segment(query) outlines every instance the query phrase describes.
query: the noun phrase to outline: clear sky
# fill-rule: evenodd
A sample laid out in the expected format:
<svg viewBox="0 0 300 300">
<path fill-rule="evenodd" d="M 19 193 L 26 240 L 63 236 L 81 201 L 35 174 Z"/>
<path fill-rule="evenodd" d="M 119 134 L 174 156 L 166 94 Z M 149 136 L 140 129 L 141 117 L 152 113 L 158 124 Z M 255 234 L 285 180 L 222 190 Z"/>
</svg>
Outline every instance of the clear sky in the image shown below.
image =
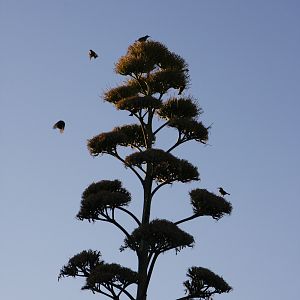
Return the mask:
<svg viewBox="0 0 300 300">
<path fill-rule="evenodd" d="M 59 270 L 71 256 L 85 249 L 100 250 L 106 262 L 116 262 L 136 269 L 136 259 L 130 251 L 119 253 L 123 238 L 119 232 L 107 224 L 82 222 L 75 219 L 83 190 L 94 181 L 120 178 L 133 195 L 132 209 L 139 214 L 141 208 L 141 189 L 135 177 L 118 162 L 107 156 L 92 158 L 86 149 L 86 140 L 101 132 L 110 131 L 114 126 L 133 122 L 126 112 L 120 112 L 100 99 L 103 91 L 120 83 L 124 79 L 113 72 L 114 64 L 126 51 L 128 46 L 139 37 L 147 34 L 184 58 L 190 66 L 191 86 L 187 93 L 195 97 L 204 111 L 202 120 L 207 125 L 213 124 L 210 137 L 210 146 L 194 143 L 183 145 L 175 154 L 197 165 L 201 176 L 201 182 L 174 185 L 163 189 L 154 200 L 152 217 L 167 218 L 173 221 L 191 214 L 188 192 L 197 186 L 217 193 L 217 186 L 222 186 L 232 194 L 228 198 L 234 208 L 232 215 L 217 222 L 208 218 L 196 219 L 181 227 L 195 236 L 196 244 L 194 249 L 186 249 L 177 255 L 173 252 L 160 256 L 148 294 L 150 300 L 159 299 L 173 300 L 183 295 L 183 283 L 188 266 L 205 266 L 220 275 L 234 288 L 233 293 L 214 297 L 218 299 L 246 300 L 269 299 L 275 300 L 297 299 L 300 282 L 299 202 L 300 132 L 299 120 L 300 74 L 300 2 L 296 0 L 207 0 L 181 1 L 51 0 L 0 0 L 0 166 L 1 184 L 0 235 L 0 298 L 8 300 L 96 299 L 104 297 L 79 290 L 83 282 L 78 279 L 67 279 L 57 282 Z M 62 135 L 50 127 L 60 119 L 66 120 L 66 130 Z M 88 49 L 94 49 L 99 55 L 99 59 L 89 62 Z"/>
</svg>

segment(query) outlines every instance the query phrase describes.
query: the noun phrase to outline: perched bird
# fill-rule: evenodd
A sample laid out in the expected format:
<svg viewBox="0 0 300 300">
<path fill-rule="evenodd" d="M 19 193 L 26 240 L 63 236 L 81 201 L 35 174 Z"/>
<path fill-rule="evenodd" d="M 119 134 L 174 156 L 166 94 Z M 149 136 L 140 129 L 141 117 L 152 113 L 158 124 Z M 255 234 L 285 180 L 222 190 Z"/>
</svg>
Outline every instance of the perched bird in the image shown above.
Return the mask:
<svg viewBox="0 0 300 300">
<path fill-rule="evenodd" d="M 98 56 L 97 53 L 92 50 L 89 50 L 89 55 L 90 61 L 93 57 L 95 60 Z"/>
<path fill-rule="evenodd" d="M 181 95 L 183 91 L 186 87 L 187 86 L 183 85 L 179 87 L 178 95 Z"/>
<path fill-rule="evenodd" d="M 151 36 L 147 35 L 142 37 L 141 37 L 136 41 L 140 42 L 144 42 Z"/>
<path fill-rule="evenodd" d="M 65 122 L 62 120 L 60 120 L 53 125 L 53 129 L 59 129 L 61 134 L 62 132 L 63 134 L 65 126 Z"/>
<path fill-rule="evenodd" d="M 220 193 L 222 196 L 229 195 L 231 195 L 225 191 L 222 187 L 218 187 L 220 188 L 218 189 Z"/>
</svg>

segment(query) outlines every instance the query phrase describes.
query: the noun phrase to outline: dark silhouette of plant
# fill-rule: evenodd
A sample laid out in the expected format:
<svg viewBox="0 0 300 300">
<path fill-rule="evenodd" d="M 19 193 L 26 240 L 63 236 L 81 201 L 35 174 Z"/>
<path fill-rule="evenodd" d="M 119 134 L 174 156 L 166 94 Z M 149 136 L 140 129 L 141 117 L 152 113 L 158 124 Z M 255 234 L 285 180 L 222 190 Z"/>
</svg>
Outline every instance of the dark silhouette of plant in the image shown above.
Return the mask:
<svg viewBox="0 0 300 300">
<path fill-rule="evenodd" d="M 82 288 L 118 300 L 122 297 L 139 300 L 145 300 L 152 273 L 159 254 L 173 249 L 177 252 L 194 245 L 194 238 L 178 227 L 183 223 L 202 216 L 210 216 L 216 220 L 231 212 L 232 208 L 231 204 L 223 198 L 203 189 L 194 189 L 189 193 L 193 210 L 192 215 L 175 222 L 163 219 L 150 219 L 152 198 L 161 187 L 176 182 L 200 181 L 197 167 L 186 160 L 174 156 L 171 152 L 180 145 L 192 140 L 204 144 L 208 142 L 209 127 L 205 127 L 199 119 L 202 110 L 194 99 L 185 95 L 184 91 L 189 83 L 187 63 L 179 56 L 171 52 L 161 43 L 145 39 L 130 45 L 126 54 L 119 59 L 115 66 L 115 72 L 128 78 L 123 84 L 104 93 L 104 100 L 112 104 L 119 110 L 127 110 L 137 123 L 116 127 L 112 131 L 99 134 L 88 141 L 88 149 L 92 156 L 107 154 L 119 160 L 136 175 L 143 188 L 143 208 L 141 216 L 134 215 L 128 208 L 132 197 L 119 180 L 104 180 L 90 184 L 83 193 L 80 210 L 77 215 L 78 220 L 101 221 L 113 224 L 124 234 L 125 238 L 120 250 L 130 249 L 136 253 L 139 267 L 134 271 L 116 264 L 109 264 L 102 261 L 100 252 L 90 250 L 81 252 L 70 259 L 68 263 L 61 269 L 59 277 L 83 277 L 87 280 Z M 186 296 L 179 299 L 210 299 L 215 294 L 228 292 L 232 289 L 222 278 L 207 269 L 193 266 L 189 269 L 187 275 L 189 279 L 184 282 Z M 155 148 L 159 132 L 168 127 L 176 131 L 178 135 L 172 146 L 165 150 Z M 131 233 L 118 221 L 116 215 L 117 210 L 127 214 L 137 226 Z M 132 153 L 124 158 L 119 152 L 120 147 L 132 148 Z"/>
</svg>

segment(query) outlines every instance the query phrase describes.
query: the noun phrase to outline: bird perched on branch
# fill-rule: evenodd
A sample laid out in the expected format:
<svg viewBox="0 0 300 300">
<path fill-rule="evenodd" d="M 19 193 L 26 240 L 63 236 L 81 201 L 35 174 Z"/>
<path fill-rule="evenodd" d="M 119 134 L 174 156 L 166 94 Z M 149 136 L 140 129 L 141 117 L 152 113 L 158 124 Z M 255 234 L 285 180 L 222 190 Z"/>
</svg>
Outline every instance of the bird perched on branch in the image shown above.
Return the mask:
<svg viewBox="0 0 300 300">
<path fill-rule="evenodd" d="M 140 42 L 144 42 L 151 36 L 147 35 L 142 37 L 141 37 L 136 41 Z"/>
<path fill-rule="evenodd" d="M 93 57 L 95 60 L 98 56 L 97 53 L 92 50 L 89 50 L 89 55 L 90 61 Z"/>
<path fill-rule="evenodd" d="M 218 187 L 220 188 L 218 189 L 220 193 L 222 196 L 229 195 L 231 195 L 225 191 L 222 187 Z"/>
<path fill-rule="evenodd" d="M 59 129 L 61 134 L 62 132 L 63 134 L 65 126 L 65 122 L 62 120 L 60 120 L 53 125 L 53 129 Z"/>
<path fill-rule="evenodd" d="M 178 95 L 181 95 L 183 91 L 186 87 L 187 86 L 183 85 L 179 87 Z"/>
</svg>

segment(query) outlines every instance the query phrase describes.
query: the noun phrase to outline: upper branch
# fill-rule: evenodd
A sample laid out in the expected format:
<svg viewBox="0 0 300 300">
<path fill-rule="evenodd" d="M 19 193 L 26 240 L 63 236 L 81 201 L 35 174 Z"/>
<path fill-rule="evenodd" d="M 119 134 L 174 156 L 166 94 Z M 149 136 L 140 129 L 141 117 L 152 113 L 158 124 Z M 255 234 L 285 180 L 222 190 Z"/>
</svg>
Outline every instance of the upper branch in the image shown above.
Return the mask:
<svg viewBox="0 0 300 300">
<path fill-rule="evenodd" d="M 168 121 L 163 124 L 153 132 L 153 135 L 155 135 L 162 129 L 170 123 L 170 121 Z"/>
<path fill-rule="evenodd" d="M 191 220 L 200 216 L 199 214 L 195 214 L 191 216 L 180 220 L 176 222 L 173 223 L 176 225 L 177 225 L 185 222 Z"/>
<path fill-rule="evenodd" d="M 178 146 L 183 143 L 185 143 L 183 141 L 179 140 L 173 145 L 173 146 L 169 148 L 166 152 L 169 153 L 173 150 Z"/>
<path fill-rule="evenodd" d="M 107 217 L 106 221 L 113 224 L 114 225 L 122 231 L 126 236 L 128 239 L 130 236 L 130 235 L 126 229 L 119 223 L 115 220 L 116 219 L 110 218 L 107 214 L 106 218 Z"/>
<path fill-rule="evenodd" d="M 149 92 L 149 88 L 146 81 L 142 80 L 141 81 L 142 77 L 142 76 L 138 74 L 130 74 L 131 78 L 133 78 L 138 84 L 140 88 L 141 93 L 145 95 L 147 95 Z M 144 88 L 142 84 L 143 83 L 144 83 L 147 89 Z"/>
<path fill-rule="evenodd" d="M 137 217 L 132 213 L 126 209 L 122 207 L 118 207 L 119 210 L 123 211 L 129 215 L 134 219 L 138 226 L 142 225 L 141 224 L 141 223 Z"/>
<path fill-rule="evenodd" d="M 173 181 L 169 180 L 171 181 L 166 181 L 162 183 L 157 185 L 153 190 L 151 193 L 151 197 L 153 197 L 156 192 L 162 187 L 165 185 L 169 184 Z"/>
<path fill-rule="evenodd" d="M 129 164 L 122 158 L 121 158 L 117 152 L 113 153 L 115 154 L 110 154 L 113 156 L 120 160 L 120 161 L 124 163 L 124 165 L 133 171 L 143 185 L 144 181 L 140 174 L 135 170 L 133 166 Z"/>
<path fill-rule="evenodd" d="M 101 287 L 94 287 L 94 288 L 90 290 L 94 293 L 96 292 L 104 295 L 112 299 L 115 299 L 113 295 L 112 296 L 112 292 L 111 295 L 101 290 Z M 110 292 L 111 292 L 109 289 L 107 290 Z"/>
</svg>

